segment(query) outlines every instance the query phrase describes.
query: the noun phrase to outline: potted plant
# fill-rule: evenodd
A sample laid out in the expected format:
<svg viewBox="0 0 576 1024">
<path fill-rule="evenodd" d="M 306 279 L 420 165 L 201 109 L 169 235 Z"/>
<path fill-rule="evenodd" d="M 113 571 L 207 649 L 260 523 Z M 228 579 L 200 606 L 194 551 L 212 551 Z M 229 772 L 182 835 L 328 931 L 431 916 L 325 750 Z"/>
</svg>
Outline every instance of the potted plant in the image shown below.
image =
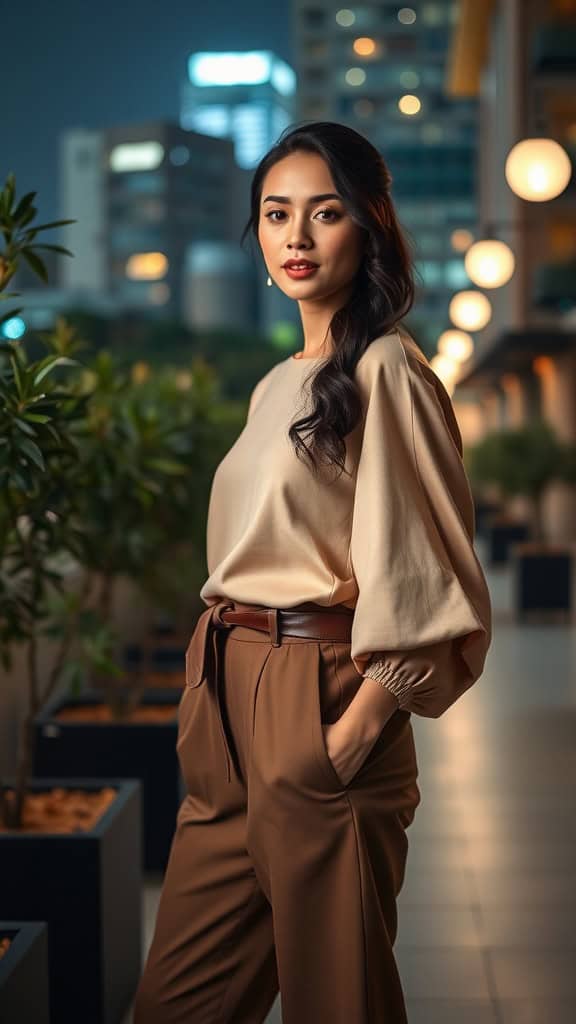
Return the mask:
<svg viewBox="0 0 576 1024">
<path fill-rule="evenodd" d="M 76 531 L 75 556 L 84 578 L 82 617 L 92 620 L 91 642 L 98 648 L 99 660 L 82 645 L 75 658 L 68 658 L 68 692 L 54 697 L 36 717 L 35 771 L 39 775 L 100 775 L 103 762 L 112 774 L 140 779 L 143 786 L 143 849 L 145 870 L 162 871 L 166 865 L 183 791 L 176 749 L 178 705 L 183 688 L 184 650 L 180 652 L 179 687 L 150 690 L 154 605 L 159 567 L 166 562 L 178 568 L 182 588 L 191 588 L 179 548 L 189 539 L 193 521 L 201 522 L 196 492 L 203 458 L 201 433 L 205 430 L 209 396 L 201 381 L 191 375 L 192 387 L 185 389 L 169 368 L 150 376 L 144 363 L 130 370 L 121 367 L 109 352 L 103 351 L 85 371 L 84 385 L 90 388 L 90 405 L 85 418 L 74 427 L 80 453 L 74 472 L 74 495 L 67 528 Z M 115 627 L 117 586 L 128 579 L 140 599 L 144 653 L 134 671 L 116 664 L 123 641 Z"/>
<path fill-rule="evenodd" d="M 205 528 L 210 487 L 216 465 L 234 442 L 245 420 L 245 402 L 214 400 L 218 387 L 211 369 L 202 358 L 194 358 L 189 369 L 166 366 L 151 373 L 148 364 L 138 363 L 132 369 L 145 377 L 140 387 L 151 390 L 168 409 L 180 406 L 186 419 L 187 451 L 179 453 L 186 466 L 186 472 L 163 498 L 158 514 L 163 531 L 162 558 L 147 558 L 135 579 L 143 599 L 155 610 L 138 639 L 124 646 L 124 665 L 142 670 L 146 687 L 183 686 L 185 652 L 196 616 L 206 608 L 197 594 L 206 576 L 205 547 Z"/>
<path fill-rule="evenodd" d="M 67 523 L 74 497 L 73 472 L 79 456 L 73 437 L 73 424 L 83 416 L 89 396 L 75 394 L 69 387 L 81 342 L 62 320 L 53 333 L 41 339 L 49 352 L 43 358 L 31 360 L 22 344 L 8 341 L 0 346 L 0 643 L 2 669 L 13 670 L 16 654 L 23 654 L 20 675 L 27 690 L 20 728 L 15 779 L 0 779 L 0 859 L 3 871 L 2 912 L 7 919 L 47 922 L 51 1020 L 64 1024 L 81 1019 L 88 1024 L 113 1024 L 131 1000 L 141 969 L 140 783 L 136 780 L 35 779 L 32 775 L 34 751 L 34 719 L 60 683 L 76 635 L 80 602 L 71 598 L 56 630 L 50 602 L 55 593 L 66 593 L 68 559 L 78 539 Z M 46 273 L 35 240 L 37 232 L 64 222 L 32 227 L 36 212 L 33 192 L 16 201 L 14 175 L 10 175 L 0 195 L 0 220 L 5 246 L 0 256 L 0 299 L 12 298 L 4 292 L 22 257 L 46 280 Z M 1 318 L 3 323 L 21 311 L 13 309 Z"/>
<path fill-rule="evenodd" d="M 50 1024 L 49 1009 L 48 938 L 46 922 L 0 921 L 0 1020 L 7 1022 L 33 1022 L 37 1024 Z"/>
<path fill-rule="evenodd" d="M 551 481 L 562 480 L 570 484 L 576 483 L 576 447 L 559 441 L 553 430 L 545 421 L 537 420 L 527 426 L 516 430 L 493 432 L 471 451 L 469 465 L 473 480 L 491 482 L 497 485 L 504 496 L 521 495 L 529 499 L 531 506 L 530 538 L 508 536 L 512 559 L 517 613 L 520 618 L 530 611 L 550 611 L 570 614 L 573 604 L 574 582 L 574 545 L 570 543 L 552 544 L 547 540 L 543 512 L 543 496 Z M 493 529 L 501 524 L 494 522 Z"/>
</svg>

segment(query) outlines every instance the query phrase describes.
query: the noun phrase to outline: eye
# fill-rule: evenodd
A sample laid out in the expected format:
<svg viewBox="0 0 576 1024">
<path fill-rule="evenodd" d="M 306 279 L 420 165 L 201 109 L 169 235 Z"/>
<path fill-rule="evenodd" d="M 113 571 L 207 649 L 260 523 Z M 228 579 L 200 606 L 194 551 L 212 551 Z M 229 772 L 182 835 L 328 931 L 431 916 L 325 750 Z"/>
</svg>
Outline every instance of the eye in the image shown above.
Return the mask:
<svg viewBox="0 0 576 1024">
<path fill-rule="evenodd" d="M 320 214 L 329 214 L 329 220 L 331 219 L 335 220 L 339 219 L 339 213 L 335 209 L 331 208 L 325 208 L 317 212 L 319 217 Z M 325 217 L 321 219 L 326 219 Z"/>
<path fill-rule="evenodd" d="M 332 208 L 325 208 L 318 211 L 316 215 L 318 218 L 321 215 L 327 215 L 326 217 L 322 216 L 321 219 L 328 222 L 338 220 L 340 216 L 339 212 Z M 279 214 L 285 217 L 285 211 L 281 210 L 271 210 L 264 214 L 265 217 L 273 222 L 278 222 L 278 218 L 274 215 Z"/>
</svg>

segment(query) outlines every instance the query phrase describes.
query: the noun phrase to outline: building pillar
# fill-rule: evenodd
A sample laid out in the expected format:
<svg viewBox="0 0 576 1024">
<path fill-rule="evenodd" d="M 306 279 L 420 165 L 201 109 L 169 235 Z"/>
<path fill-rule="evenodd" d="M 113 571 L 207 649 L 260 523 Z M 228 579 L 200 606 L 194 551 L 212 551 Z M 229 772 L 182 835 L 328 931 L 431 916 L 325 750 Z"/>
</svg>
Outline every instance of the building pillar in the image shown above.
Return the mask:
<svg viewBox="0 0 576 1024">
<path fill-rule="evenodd" d="M 533 361 L 533 367 L 540 380 L 542 416 L 550 425 L 561 442 L 576 444 L 576 352 L 564 352 L 550 356 L 540 355 Z M 547 539 L 553 542 L 572 541 L 576 540 L 576 487 L 561 481 L 555 481 L 550 484 L 544 498 L 544 517 L 547 533 Z"/>
</svg>

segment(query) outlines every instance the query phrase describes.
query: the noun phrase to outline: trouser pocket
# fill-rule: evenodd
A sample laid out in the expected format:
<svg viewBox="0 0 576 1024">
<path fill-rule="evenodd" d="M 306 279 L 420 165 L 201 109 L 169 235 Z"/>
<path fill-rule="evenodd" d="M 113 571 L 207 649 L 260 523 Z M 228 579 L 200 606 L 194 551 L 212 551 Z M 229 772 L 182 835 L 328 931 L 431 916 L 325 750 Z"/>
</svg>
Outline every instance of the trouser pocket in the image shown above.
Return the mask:
<svg viewBox="0 0 576 1024">
<path fill-rule="evenodd" d="M 329 755 L 322 726 L 338 721 L 349 707 L 365 679 L 357 670 L 351 658 L 349 643 L 335 642 L 319 644 L 319 668 L 315 697 L 314 720 L 316 727 L 316 750 L 328 783 L 341 791 L 360 784 L 377 785 L 384 777 L 387 771 L 393 771 L 393 764 L 397 756 L 397 746 L 406 742 L 402 737 L 406 730 L 410 717 L 408 712 L 397 709 L 386 722 L 374 743 L 367 750 L 366 755 L 350 780 L 345 785 L 341 780 Z"/>
<path fill-rule="evenodd" d="M 323 726 L 337 722 L 343 715 L 354 698 L 364 678 L 358 673 L 350 657 L 350 643 L 319 642 L 319 661 L 314 706 L 314 718 L 316 737 L 316 750 L 327 781 L 331 787 L 340 790 L 346 790 L 356 779 L 358 772 L 346 783 L 342 781 L 329 755 L 323 730 Z"/>
</svg>

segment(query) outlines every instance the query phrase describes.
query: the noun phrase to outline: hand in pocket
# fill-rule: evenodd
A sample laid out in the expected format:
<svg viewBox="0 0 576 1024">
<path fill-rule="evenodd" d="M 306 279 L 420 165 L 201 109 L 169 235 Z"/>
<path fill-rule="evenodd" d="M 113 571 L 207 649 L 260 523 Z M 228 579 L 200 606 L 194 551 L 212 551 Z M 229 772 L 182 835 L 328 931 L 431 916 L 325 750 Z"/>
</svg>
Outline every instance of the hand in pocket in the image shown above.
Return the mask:
<svg viewBox="0 0 576 1024">
<path fill-rule="evenodd" d="M 361 741 L 356 733 L 352 731 L 344 713 L 335 723 L 322 725 L 326 749 L 335 771 L 345 787 L 350 783 L 361 767 L 377 739 L 377 735 L 372 738 Z"/>
</svg>

